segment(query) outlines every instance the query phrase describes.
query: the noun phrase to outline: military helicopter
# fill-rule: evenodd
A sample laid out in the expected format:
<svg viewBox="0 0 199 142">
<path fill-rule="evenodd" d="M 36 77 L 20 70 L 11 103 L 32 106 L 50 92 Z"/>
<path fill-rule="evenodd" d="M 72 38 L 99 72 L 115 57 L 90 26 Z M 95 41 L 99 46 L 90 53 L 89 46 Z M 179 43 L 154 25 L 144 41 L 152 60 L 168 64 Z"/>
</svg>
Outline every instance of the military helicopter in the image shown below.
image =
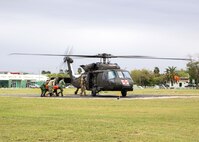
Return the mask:
<svg viewBox="0 0 199 142">
<path fill-rule="evenodd" d="M 119 65 L 116 63 L 110 63 L 110 59 L 113 58 L 123 58 L 144 59 L 149 59 L 170 60 L 182 60 L 187 61 L 191 59 L 183 58 L 166 58 L 147 56 L 130 55 L 120 56 L 116 56 L 109 54 L 105 53 L 94 55 L 73 55 L 53 54 L 42 54 L 22 53 L 13 53 L 10 55 L 26 55 L 47 56 L 64 56 L 64 63 L 67 63 L 68 69 L 68 74 L 69 72 L 71 82 L 70 83 L 78 89 L 75 92 L 76 95 L 78 91 L 81 86 L 80 87 L 80 82 L 81 76 L 85 76 L 86 78 L 86 90 L 90 90 L 91 91 L 91 95 L 94 96 L 101 91 L 121 91 L 121 96 L 126 97 L 128 91 L 133 91 L 133 81 L 130 74 L 127 70 L 121 69 Z M 89 58 L 99 58 L 101 62 L 92 63 L 85 65 L 81 65 L 79 66 L 83 69 L 83 73 L 79 75 L 75 75 L 72 66 L 73 61 L 72 57 Z"/>
</svg>

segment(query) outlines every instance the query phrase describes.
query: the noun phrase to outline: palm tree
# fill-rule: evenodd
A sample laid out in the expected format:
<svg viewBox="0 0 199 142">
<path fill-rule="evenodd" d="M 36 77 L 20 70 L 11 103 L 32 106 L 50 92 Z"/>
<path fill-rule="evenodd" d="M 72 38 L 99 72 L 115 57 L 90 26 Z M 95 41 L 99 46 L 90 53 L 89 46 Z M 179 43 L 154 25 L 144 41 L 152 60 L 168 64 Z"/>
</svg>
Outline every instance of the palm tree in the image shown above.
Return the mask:
<svg viewBox="0 0 199 142">
<path fill-rule="evenodd" d="M 166 68 L 166 74 L 167 80 L 171 82 L 172 87 L 175 81 L 175 78 L 174 78 L 176 74 L 176 67 L 173 66 L 171 67 Z"/>
</svg>

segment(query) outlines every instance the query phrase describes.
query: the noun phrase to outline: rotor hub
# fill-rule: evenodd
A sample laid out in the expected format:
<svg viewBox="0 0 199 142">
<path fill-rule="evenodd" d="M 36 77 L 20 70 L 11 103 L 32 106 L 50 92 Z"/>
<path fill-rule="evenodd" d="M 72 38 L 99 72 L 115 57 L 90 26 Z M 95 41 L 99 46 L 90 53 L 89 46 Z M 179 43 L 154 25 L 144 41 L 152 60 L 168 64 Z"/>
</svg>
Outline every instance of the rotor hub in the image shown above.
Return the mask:
<svg viewBox="0 0 199 142">
<path fill-rule="evenodd" d="M 107 64 L 108 63 L 110 58 L 112 58 L 112 55 L 111 54 L 103 53 L 102 54 L 98 54 L 98 57 L 102 60 L 103 64 Z"/>
</svg>

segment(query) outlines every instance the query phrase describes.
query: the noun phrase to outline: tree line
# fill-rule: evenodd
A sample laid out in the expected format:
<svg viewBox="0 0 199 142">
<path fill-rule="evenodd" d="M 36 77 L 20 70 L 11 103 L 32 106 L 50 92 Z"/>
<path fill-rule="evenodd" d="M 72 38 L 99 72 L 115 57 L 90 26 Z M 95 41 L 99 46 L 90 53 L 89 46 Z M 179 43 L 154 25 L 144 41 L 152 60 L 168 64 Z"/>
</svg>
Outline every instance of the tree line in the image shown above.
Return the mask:
<svg viewBox="0 0 199 142">
<path fill-rule="evenodd" d="M 189 77 L 189 76 L 186 70 L 180 69 L 182 70 L 176 70 L 176 67 L 175 67 L 171 66 L 173 67 L 169 67 L 163 72 L 165 73 L 160 73 L 160 71 L 158 67 L 155 67 L 153 71 L 145 69 L 137 70 L 138 69 L 130 71 L 131 76 L 134 81 L 134 83 L 140 86 L 151 86 L 163 84 L 166 84 L 166 82 L 171 82 L 171 84 L 173 84 L 177 81 L 179 77 Z"/>
<path fill-rule="evenodd" d="M 187 68 L 186 70 L 182 69 L 181 70 L 177 70 L 177 68 L 173 66 L 169 67 L 167 67 L 163 73 L 160 73 L 160 71 L 158 67 L 155 67 L 153 71 L 145 69 L 137 70 L 133 70 L 130 72 L 135 84 L 142 86 L 151 86 L 163 84 L 166 84 L 166 82 L 171 82 L 172 85 L 177 81 L 179 80 L 179 77 L 184 77 L 189 78 L 190 82 L 190 83 L 195 84 L 197 89 L 199 88 L 198 83 L 199 85 L 199 61 L 196 61 L 192 60 L 187 64 Z"/>
</svg>

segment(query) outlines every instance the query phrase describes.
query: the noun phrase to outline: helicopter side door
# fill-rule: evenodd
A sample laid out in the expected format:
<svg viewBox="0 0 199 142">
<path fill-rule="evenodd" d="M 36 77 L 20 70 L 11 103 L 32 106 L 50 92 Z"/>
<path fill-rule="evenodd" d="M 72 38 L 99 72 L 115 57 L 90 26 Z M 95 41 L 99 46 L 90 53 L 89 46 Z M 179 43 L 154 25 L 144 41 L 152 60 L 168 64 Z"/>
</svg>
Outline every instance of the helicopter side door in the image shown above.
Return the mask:
<svg viewBox="0 0 199 142">
<path fill-rule="evenodd" d="M 94 78 L 93 80 L 94 76 L 92 72 L 89 72 L 87 75 L 87 85 L 86 86 L 87 90 L 89 90 L 93 87 L 94 81 L 93 82 Z"/>
<path fill-rule="evenodd" d="M 98 79 L 101 80 L 97 82 L 100 84 L 101 88 L 101 90 L 105 90 L 109 91 L 110 90 L 114 90 L 114 85 L 115 87 L 114 83 L 115 85 L 115 81 L 117 77 L 116 72 L 113 70 L 107 70 L 103 71 L 103 73 L 98 77 L 102 79 Z"/>
<path fill-rule="evenodd" d="M 88 90 L 91 90 L 92 88 L 101 86 L 101 81 L 102 83 L 101 79 L 102 81 L 102 72 L 96 71 L 92 71 L 94 72 L 89 72 L 87 76 L 87 79 L 88 83 L 87 84 Z"/>
</svg>

